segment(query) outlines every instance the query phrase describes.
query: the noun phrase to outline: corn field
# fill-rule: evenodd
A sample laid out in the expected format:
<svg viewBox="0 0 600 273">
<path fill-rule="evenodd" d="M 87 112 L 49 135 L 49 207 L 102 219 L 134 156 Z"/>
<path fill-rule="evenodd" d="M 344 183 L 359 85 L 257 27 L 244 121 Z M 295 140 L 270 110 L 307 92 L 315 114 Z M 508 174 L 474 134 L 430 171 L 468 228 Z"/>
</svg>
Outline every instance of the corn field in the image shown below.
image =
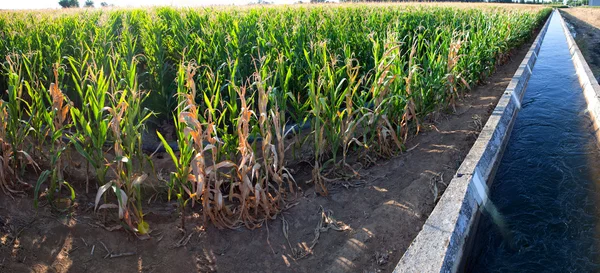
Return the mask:
<svg viewBox="0 0 600 273">
<path fill-rule="evenodd" d="M 312 183 L 319 194 L 326 195 L 330 184 L 359 175 L 348 162 L 349 158 L 368 162 L 402 153 L 406 139 L 419 132 L 421 119 L 427 114 L 453 107 L 462 94 L 494 72 L 495 67 L 509 58 L 511 50 L 525 43 L 550 14 L 550 8 L 524 10 L 498 7 L 468 9 L 390 5 L 343 5 L 327 6 L 180 9 L 167 8 L 94 11 L 0 12 L 0 53 L 2 60 L 0 115 L 0 186 L 7 195 L 33 194 L 36 206 L 40 201 L 64 212 L 82 191 L 93 191 L 96 211 L 115 214 L 137 236 L 148 236 L 149 227 L 143 213 L 149 177 L 157 177 L 151 158 L 157 153 L 164 153 L 174 161 L 169 175 L 160 179 L 164 185 L 166 197 L 177 201 L 184 229 L 186 211 L 197 211 L 218 228 L 257 227 L 278 214 L 298 191 L 298 184 L 289 168 L 293 160 L 309 161 L 312 168 Z M 79 153 L 84 159 L 86 180 L 66 182 L 71 162 L 69 153 Z M 175 128 L 170 135 L 147 126 L 158 121 L 166 122 Z M 148 148 L 147 136 L 156 136 L 163 147 Z M 309 154 L 298 152 L 308 146 Z"/>
</svg>

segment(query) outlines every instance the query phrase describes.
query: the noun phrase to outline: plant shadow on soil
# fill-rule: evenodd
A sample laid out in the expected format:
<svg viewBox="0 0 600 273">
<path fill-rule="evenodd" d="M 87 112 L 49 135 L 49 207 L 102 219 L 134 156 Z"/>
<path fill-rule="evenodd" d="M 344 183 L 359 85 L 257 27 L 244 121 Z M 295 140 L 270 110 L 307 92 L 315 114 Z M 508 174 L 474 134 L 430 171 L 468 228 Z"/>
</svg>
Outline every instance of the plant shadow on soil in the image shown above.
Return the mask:
<svg viewBox="0 0 600 273">
<path fill-rule="evenodd" d="M 177 230 L 179 222 L 176 207 L 167 205 L 163 202 L 145 204 L 146 219 L 154 231 L 150 240 L 140 240 L 123 230 L 109 231 L 100 224 L 101 213 L 94 213 L 93 194 L 80 194 L 73 212 L 69 215 L 53 214 L 47 205 L 34 210 L 32 198 L 13 198 L 0 194 L 0 271 L 5 272 L 252 272 L 391 272 L 422 226 L 476 138 L 529 48 L 530 43 L 514 51 L 511 59 L 481 85 L 476 87 L 459 102 L 454 114 L 440 114 L 434 119 L 425 120 L 422 132 L 407 142 L 408 151 L 393 158 L 378 161 L 374 166 L 360 171 L 360 178 L 345 185 L 363 185 L 358 187 L 337 187 L 326 197 L 318 196 L 311 186 L 301 192 L 296 204 L 260 229 L 219 230 L 208 224 L 204 229 L 201 217 L 194 213 L 186 219 L 188 236 Z M 320 207 L 332 212 L 332 216 L 350 229 L 342 231 L 330 230 L 321 232 L 313 251 L 303 259 L 295 260 L 291 247 L 310 246 L 315 236 L 315 230 L 321 219 Z M 300 177 L 310 174 L 311 166 L 297 164 L 296 171 Z M 190 240 L 184 246 L 176 247 L 182 238 Z M 283 218 L 287 222 L 288 232 L 284 232 Z"/>
</svg>

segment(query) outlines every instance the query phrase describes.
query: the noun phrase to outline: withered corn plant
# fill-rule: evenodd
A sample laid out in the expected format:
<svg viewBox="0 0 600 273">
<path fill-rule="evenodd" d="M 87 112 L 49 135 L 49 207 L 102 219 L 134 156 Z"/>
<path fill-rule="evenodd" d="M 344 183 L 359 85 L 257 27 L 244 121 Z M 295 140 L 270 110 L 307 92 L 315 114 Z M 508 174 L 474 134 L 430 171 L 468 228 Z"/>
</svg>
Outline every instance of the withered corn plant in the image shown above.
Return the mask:
<svg viewBox="0 0 600 273">
<path fill-rule="evenodd" d="M 237 121 L 236 133 L 238 138 L 238 152 L 235 157 L 237 162 L 229 160 L 220 160 L 219 156 L 220 141 L 212 119 L 214 113 L 204 113 L 204 123 L 200 121 L 198 107 L 195 102 L 196 86 L 194 81 L 195 67 L 190 63 L 185 70 L 182 64 L 178 72 L 179 104 L 176 117 L 178 145 L 180 152 L 178 157 L 171 148 L 165 148 L 174 162 L 176 170 L 171 176 L 170 187 L 176 189 L 182 217 L 182 226 L 185 225 L 184 214 L 186 204 L 191 200 L 193 205 L 200 202 L 205 219 L 209 219 L 220 228 L 234 228 L 240 225 L 244 225 L 249 228 L 255 228 L 261 225 L 264 220 L 272 218 L 280 211 L 287 191 L 294 188 L 293 178 L 284 165 L 285 148 L 283 120 L 275 101 L 269 101 L 268 90 L 257 71 L 252 85 L 258 93 L 258 124 L 261 136 L 260 143 L 262 158 L 258 158 L 250 142 L 251 124 L 256 115 L 246 100 L 246 87 L 235 88 L 240 100 L 240 115 Z M 158 134 L 165 147 L 169 145 L 162 135 Z"/>
<path fill-rule="evenodd" d="M 0 100 L 0 169 L 0 186 L 5 194 L 11 195 L 21 192 L 14 188 L 15 184 L 14 182 L 17 176 L 14 168 L 13 161 L 13 149 L 10 142 L 8 141 L 7 136 L 8 119 L 7 102 Z"/>
<path fill-rule="evenodd" d="M 268 216 L 270 210 L 270 206 L 263 206 L 270 201 L 267 196 L 266 192 L 269 189 L 264 187 L 264 181 L 260 181 L 261 177 L 260 170 L 261 166 L 257 161 L 256 154 L 249 141 L 251 127 L 250 124 L 255 112 L 250 109 L 246 99 L 246 94 L 247 88 L 244 86 L 237 88 L 236 86 L 236 91 L 240 99 L 240 113 L 237 122 L 237 132 L 238 142 L 239 162 L 236 166 L 236 176 L 231 188 L 230 193 L 229 200 L 233 201 L 235 197 L 241 204 L 237 210 L 239 210 L 238 215 L 239 221 L 243 222 L 248 228 L 252 228 L 256 227 L 255 221 L 267 218 L 257 218 L 260 207 L 263 207 Z"/>
<path fill-rule="evenodd" d="M 421 69 L 415 62 L 415 55 L 417 52 L 417 39 L 415 36 L 413 44 L 410 50 L 410 54 L 408 56 L 408 73 L 406 73 L 406 77 L 404 78 L 405 84 L 406 101 L 400 124 L 400 134 L 402 137 L 404 143 L 407 139 L 409 122 L 413 119 L 416 124 L 416 132 L 418 133 L 420 129 L 420 125 L 418 119 L 414 96 L 415 98 L 417 94 L 413 94 L 412 85 L 414 78 L 415 71 Z M 389 124 L 388 120 L 385 121 Z"/>
<path fill-rule="evenodd" d="M 182 225 L 184 225 L 184 206 L 189 198 L 193 205 L 197 202 L 201 204 L 205 220 L 209 219 L 219 228 L 235 226 L 235 222 L 231 217 L 233 213 L 225 204 L 225 200 L 221 187 L 226 180 L 220 172 L 221 168 L 231 169 L 237 167 L 234 163 L 228 160 L 217 162 L 218 157 L 216 132 L 209 113 L 208 120 L 206 124 L 200 123 L 198 109 L 193 94 L 195 94 L 194 73 L 194 68 L 190 65 L 185 73 L 183 67 L 179 70 L 178 82 L 181 101 L 179 107 L 177 120 L 179 128 L 178 139 L 179 149 L 185 152 L 177 158 L 173 152 L 169 152 L 172 158 L 177 164 L 177 172 L 171 175 L 173 185 L 179 189 L 178 198 L 181 207 L 182 217 Z M 183 193 L 188 194 L 185 198 Z M 159 135 L 163 141 L 163 137 Z"/>
<path fill-rule="evenodd" d="M 285 125 L 284 112 L 280 110 L 279 105 L 280 102 L 274 93 L 273 87 L 268 85 L 269 72 L 264 64 L 260 68 L 256 68 L 253 86 L 258 94 L 258 125 L 261 137 L 261 151 L 260 155 L 263 161 L 261 173 L 255 186 L 255 196 L 261 199 L 254 202 L 258 203 L 262 202 L 261 207 L 265 218 L 253 219 L 255 222 L 274 218 L 278 212 L 285 208 L 286 202 L 288 192 L 295 193 L 296 183 L 293 176 L 286 167 L 285 157 L 286 153 L 285 138 Z M 258 208 L 255 208 L 255 217 L 259 213 Z M 261 190 L 260 196 L 257 192 Z"/>
<path fill-rule="evenodd" d="M 237 89 L 240 100 L 240 115 L 237 122 L 237 137 L 239 141 L 238 148 L 239 154 L 236 169 L 237 173 L 229 191 L 229 201 L 234 204 L 239 202 L 240 206 L 233 210 L 234 216 L 239 219 L 233 224 L 243 223 L 249 229 L 260 227 L 265 220 L 274 218 L 283 207 L 285 200 L 284 187 L 293 187 L 293 178 L 289 172 L 283 165 L 285 153 L 283 134 L 284 128 L 281 123 L 280 113 L 275 102 L 268 104 L 268 93 L 269 87 L 264 86 L 263 80 L 258 72 L 256 72 L 253 85 L 258 93 L 258 124 L 261 135 L 261 150 L 263 165 L 259 164 L 260 160 L 249 142 L 252 119 L 256 117 L 257 113 L 251 109 L 246 99 L 247 88 L 243 86 Z M 275 138 L 272 137 L 275 132 Z"/>
<path fill-rule="evenodd" d="M 401 95 L 393 93 L 394 87 L 398 85 L 401 80 L 402 74 L 395 73 L 392 69 L 395 64 L 402 60 L 402 55 L 400 45 L 395 36 L 390 36 L 383 46 L 379 40 L 372 39 L 374 61 L 376 65 L 373 72 L 374 83 L 370 88 L 368 96 L 369 98 L 368 105 L 373 107 L 366 107 L 362 108 L 365 120 L 363 120 L 365 130 L 363 130 L 362 145 L 369 149 L 370 146 L 376 148 L 376 154 L 384 156 L 389 156 L 393 154 L 395 149 L 402 149 L 402 145 L 388 118 L 396 111 L 397 102 L 404 100 Z M 366 157 L 370 162 L 372 159 L 367 155 Z"/>
<path fill-rule="evenodd" d="M 258 94 L 258 125 L 260 130 L 261 140 L 261 154 L 263 161 L 263 166 L 266 170 L 263 184 L 271 186 L 270 181 L 275 182 L 273 203 L 280 205 L 284 201 L 286 192 L 294 193 L 297 186 L 292 174 L 285 166 L 285 155 L 287 149 L 285 145 L 285 113 L 279 107 L 279 103 L 284 103 L 274 94 L 274 90 L 272 86 L 267 86 L 268 83 L 269 73 L 266 66 L 262 65 L 260 69 L 257 68 L 254 79 L 254 85 Z"/>
<path fill-rule="evenodd" d="M 456 68 L 461 56 L 459 53 L 463 44 L 462 35 L 455 33 L 450 43 L 448 55 L 447 66 L 447 72 L 446 79 L 448 88 L 449 104 L 453 107 L 454 111 L 456 111 L 455 107 L 456 103 L 460 96 L 460 82 L 468 89 L 470 89 L 470 86 L 462 76 L 460 72 L 457 72 L 455 68 Z"/>
<path fill-rule="evenodd" d="M 46 192 L 46 196 L 50 204 L 57 208 L 55 201 L 61 201 L 63 200 L 55 195 L 60 195 L 63 185 L 67 187 L 69 191 L 69 198 L 72 202 L 75 198 L 75 192 L 73 187 L 64 180 L 63 168 L 64 170 L 62 155 L 67 148 L 67 144 L 64 140 L 65 134 L 65 130 L 69 128 L 70 124 L 68 120 L 71 107 L 71 103 L 59 88 L 58 75 L 59 66 L 55 63 L 54 70 L 55 82 L 51 83 L 48 92 L 51 99 L 51 106 L 43 114 L 44 124 L 49 132 L 50 142 L 50 148 L 48 154 L 50 161 L 50 169 L 42 172 L 36 184 L 34 194 L 34 203 L 37 207 L 38 198 L 38 194 L 42 184 L 49 179 L 49 186 Z"/>
</svg>

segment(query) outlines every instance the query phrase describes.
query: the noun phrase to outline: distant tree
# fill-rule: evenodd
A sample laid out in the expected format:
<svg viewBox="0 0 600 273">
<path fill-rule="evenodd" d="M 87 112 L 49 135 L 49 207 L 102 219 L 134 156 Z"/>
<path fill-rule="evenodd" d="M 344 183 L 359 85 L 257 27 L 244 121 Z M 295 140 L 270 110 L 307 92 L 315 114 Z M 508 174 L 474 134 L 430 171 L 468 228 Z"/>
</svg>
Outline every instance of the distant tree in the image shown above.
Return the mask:
<svg viewBox="0 0 600 273">
<path fill-rule="evenodd" d="M 79 1 L 77 0 L 60 0 L 59 3 L 60 6 L 64 8 L 72 8 L 79 7 Z"/>
<path fill-rule="evenodd" d="M 102 2 L 100 3 L 101 7 L 107 7 L 110 5 L 106 2 Z"/>
<path fill-rule="evenodd" d="M 84 7 L 89 8 L 95 7 L 94 6 L 94 2 L 91 0 L 86 0 L 84 6 Z"/>
</svg>

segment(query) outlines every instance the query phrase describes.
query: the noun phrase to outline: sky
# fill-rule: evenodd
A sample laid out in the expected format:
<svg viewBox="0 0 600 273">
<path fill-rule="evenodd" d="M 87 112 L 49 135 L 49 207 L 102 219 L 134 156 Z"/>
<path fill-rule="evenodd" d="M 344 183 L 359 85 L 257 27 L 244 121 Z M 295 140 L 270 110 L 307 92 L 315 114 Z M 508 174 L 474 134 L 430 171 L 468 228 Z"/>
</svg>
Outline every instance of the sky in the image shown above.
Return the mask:
<svg viewBox="0 0 600 273">
<path fill-rule="evenodd" d="M 181 6 L 191 6 L 214 5 L 230 5 L 235 4 L 240 5 L 244 5 L 252 1 L 250 0 L 93 0 L 96 7 L 100 7 L 100 2 L 106 2 L 109 4 L 114 4 L 115 6 L 132 7 L 164 5 Z M 61 8 L 58 4 L 58 0 L 0 0 L 0 9 L 44 9 Z M 298 0 L 276 0 L 272 2 L 280 4 L 290 4 L 295 2 Z M 80 5 L 84 4 L 85 0 L 79 0 Z"/>
</svg>

